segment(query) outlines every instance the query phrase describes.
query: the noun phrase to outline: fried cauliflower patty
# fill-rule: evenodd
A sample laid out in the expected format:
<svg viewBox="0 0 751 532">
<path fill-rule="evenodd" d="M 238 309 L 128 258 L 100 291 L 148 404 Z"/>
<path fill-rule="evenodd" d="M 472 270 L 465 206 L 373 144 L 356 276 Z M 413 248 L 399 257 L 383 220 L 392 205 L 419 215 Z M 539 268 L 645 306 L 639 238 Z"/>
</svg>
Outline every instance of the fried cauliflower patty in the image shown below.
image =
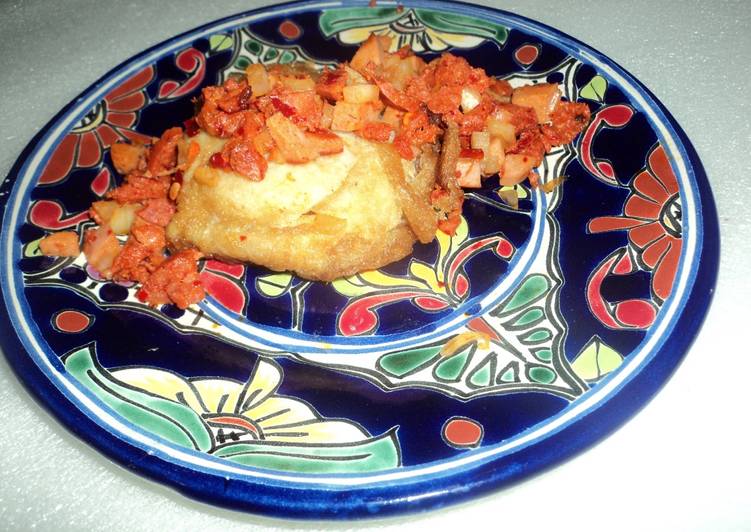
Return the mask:
<svg viewBox="0 0 751 532">
<path fill-rule="evenodd" d="M 231 171 L 214 168 L 209 164 L 210 155 L 221 150 L 225 141 L 202 132 L 191 139 L 200 145 L 200 153 L 185 172 L 177 203 L 177 211 L 167 228 L 167 238 L 174 249 L 197 248 L 206 255 L 225 260 L 254 263 L 278 271 L 291 271 L 306 279 L 326 281 L 380 267 L 400 259 L 410 253 L 416 240 L 427 242 L 433 239 L 438 222 L 428 199 L 435 180 L 435 155 L 427 149 L 416 163 L 402 160 L 391 146 L 368 141 L 354 135 L 343 135 L 344 149 L 341 153 L 321 157 L 304 164 L 270 163 L 264 180 L 253 181 Z"/>
</svg>

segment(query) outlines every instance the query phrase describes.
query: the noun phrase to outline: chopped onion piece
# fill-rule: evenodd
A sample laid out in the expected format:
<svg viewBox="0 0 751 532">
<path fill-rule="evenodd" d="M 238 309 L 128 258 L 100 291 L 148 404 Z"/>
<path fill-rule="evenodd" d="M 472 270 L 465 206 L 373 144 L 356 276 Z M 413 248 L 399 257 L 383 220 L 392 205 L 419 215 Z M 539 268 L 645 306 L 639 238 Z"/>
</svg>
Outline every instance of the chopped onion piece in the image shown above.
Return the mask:
<svg viewBox="0 0 751 532">
<path fill-rule="evenodd" d="M 253 98 L 262 96 L 270 92 L 273 85 L 271 81 L 264 65 L 257 63 L 249 65 L 246 69 L 246 77 L 252 91 Z"/>
<path fill-rule="evenodd" d="M 113 232 L 117 235 L 125 235 L 129 234 L 131 226 L 135 219 L 137 211 L 143 208 L 141 204 L 127 203 L 118 207 L 113 213 L 109 221 L 109 224 Z"/>
<path fill-rule="evenodd" d="M 460 158 L 457 163 L 457 171 L 460 175 L 457 182 L 460 187 L 467 188 L 481 188 L 481 170 L 480 165 L 481 161 L 474 159 Z"/>
<path fill-rule="evenodd" d="M 343 89 L 343 97 L 345 102 L 360 104 L 361 103 L 365 103 L 378 100 L 379 98 L 380 92 L 377 85 L 371 84 L 354 84 L 356 85 L 345 86 Z"/>
<path fill-rule="evenodd" d="M 508 186 L 514 185 L 526 179 L 534 165 L 534 159 L 528 155 L 520 154 L 508 154 L 505 158 L 500 176 L 500 181 L 501 185 Z"/>
<path fill-rule="evenodd" d="M 471 148 L 474 149 L 482 150 L 483 152 L 487 152 L 489 146 L 490 140 L 490 134 L 486 131 L 480 131 L 471 133 L 470 144 L 471 142 Z"/>
<path fill-rule="evenodd" d="M 499 173 L 503 165 L 505 158 L 505 154 L 503 142 L 500 138 L 493 137 L 490 141 L 488 148 L 485 152 L 485 156 L 482 162 L 482 173 L 487 176 Z"/>
<path fill-rule="evenodd" d="M 487 126 L 490 135 L 502 139 L 506 147 L 513 145 L 516 141 L 516 134 L 515 127 L 510 123 L 497 118 L 491 118 L 488 119 Z"/>
<path fill-rule="evenodd" d="M 488 349 L 490 346 L 490 337 L 485 333 L 477 331 L 466 331 L 452 338 L 444 344 L 440 351 L 440 355 L 446 357 L 451 356 L 459 352 L 460 349 L 471 343 L 476 343 L 477 347 L 481 349 Z"/>
<path fill-rule="evenodd" d="M 481 99 L 481 95 L 477 90 L 470 87 L 466 87 L 462 89 L 461 96 L 461 103 L 462 111 L 465 113 L 470 111 L 479 105 Z"/>
<path fill-rule="evenodd" d="M 503 202 L 513 209 L 517 211 L 519 203 L 519 198 L 515 185 L 510 187 L 503 187 L 498 191 L 498 195 Z"/>
<path fill-rule="evenodd" d="M 556 84 L 543 83 L 545 84 L 525 85 L 514 90 L 511 101 L 515 105 L 526 107 L 530 107 L 534 110 L 539 123 L 549 122 L 551 113 L 560 99 L 561 93 Z"/>
<path fill-rule="evenodd" d="M 543 192 L 548 193 L 552 192 L 554 189 L 563 184 L 566 179 L 566 176 L 560 176 L 551 180 L 541 184 L 539 187 Z"/>
</svg>

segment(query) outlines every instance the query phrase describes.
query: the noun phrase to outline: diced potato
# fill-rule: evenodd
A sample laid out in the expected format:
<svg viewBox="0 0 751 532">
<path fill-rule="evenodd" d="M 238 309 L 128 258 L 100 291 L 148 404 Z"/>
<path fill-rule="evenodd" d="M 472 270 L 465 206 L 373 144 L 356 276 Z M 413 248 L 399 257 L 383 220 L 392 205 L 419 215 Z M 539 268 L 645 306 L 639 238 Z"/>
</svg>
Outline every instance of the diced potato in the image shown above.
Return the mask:
<svg viewBox="0 0 751 532">
<path fill-rule="evenodd" d="M 80 253 L 79 241 L 78 234 L 72 231 L 64 231 L 55 233 L 43 238 L 39 242 L 39 248 L 43 255 L 47 256 L 66 257 L 77 257 Z"/>
<path fill-rule="evenodd" d="M 316 81 L 316 93 L 327 101 L 337 101 L 342 99 L 342 89 L 347 83 L 349 77 L 345 66 L 340 66 L 334 69 L 325 68 L 319 75 Z"/>
<path fill-rule="evenodd" d="M 91 206 L 91 210 L 92 216 L 98 224 L 108 223 L 116 209 L 118 208 L 119 204 L 115 201 L 94 201 Z"/>
<path fill-rule="evenodd" d="M 397 108 L 390 106 L 386 106 L 385 110 L 383 114 L 382 120 L 393 127 L 397 130 L 401 127 L 403 117 L 405 113 Z"/>
<path fill-rule="evenodd" d="M 424 69 L 426 65 L 425 61 L 418 56 L 414 55 L 410 55 L 403 59 L 399 67 L 410 77 L 421 74 Z"/>
<path fill-rule="evenodd" d="M 113 232 L 117 235 L 127 235 L 130 231 L 131 226 L 134 220 L 135 220 L 136 212 L 144 207 L 140 204 L 128 203 L 118 207 L 113 213 L 109 221 L 109 224 Z"/>
<path fill-rule="evenodd" d="M 507 154 L 505 158 L 500 176 L 500 184 L 503 186 L 509 186 L 517 184 L 521 182 L 528 176 L 534 165 L 534 161 L 532 157 L 522 154 Z"/>
<path fill-rule="evenodd" d="M 485 131 L 480 131 L 476 132 L 472 132 L 470 139 L 471 148 L 485 152 L 487 151 L 490 143 L 490 136 L 489 132 Z"/>
<path fill-rule="evenodd" d="M 253 145 L 257 152 L 265 156 L 275 147 L 274 142 L 267 128 L 263 128 L 258 134 L 253 137 L 252 141 Z"/>
<path fill-rule="evenodd" d="M 339 101 L 334 107 L 332 119 L 331 129 L 338 131 L 354 131 L 360 128 L 362 124 L 360 109 L 361 104 L 357 104 L 343 101 Z"/>
<path fill-rule="evenodd" d="M 478 106 L 481 100 L 481 96 L 479 92 L 475 89 L 471 87 L 464 87 L 461 92 L 461 105 L 462 111 L 466 113 Z"/>
<path fill-rule="evenodd" d="M 121 249 L 120 244 L 110 227 L 105 224 L 96 229 L 88 230 L 85 235 L 83 249 L 85 255 L 88 263 L 104 277 L 108 277 L 112 274 L 110 270 Z"/>
<path fill-rule="evenodd" d="M 345 102 L 354 103 L 365 103 L 378 100 L 379 98 L 380 92 L 377 86 L 373 84 L 359 84 L 355 85 L 347 86 L 343 88 L 343 96 Z"/>
<path fill-rule="evenodd" d="M 273 86 L 272 82 L 265 68 L 262 64 L 255 63 L 250 65 L 246 68 L 246 75 L 248 83 L 251 88 L 253 97 L 260 97 L 270 92 Z"/>
<path fill-rule="evenodd" d="M 119 174 L 125 175 L 137 169 L 139 163 L 145 154 L 145 146 L 119 142 L 112 145 L 110 149 L 110 153 L 114 167 Z"/>
<path fill-rule="evenodd" d="M 487 127 L 491 136 L 499 138 L 503 141 L 505 147 L 508 147 L 512 145 L 516 142 L 516 135 L 515 128 L 511 123 L 495 118 L 488 118 Z"/>
<path fill-rule="evenodd" d="M 544 123 L 549 121 L 551 113 L 560 99 L 561 94 L 556 84 L 544 83 L 546 84 L 529 85 L 520 87 L 514 90 L 511 101 L 514 105 L 526 107 L 530 107 L 534 110 L 537 117 L 538 123 Z"/>
<path fill-rule="evenodd" d="M 481 168 L 480 161 L 475 159 L 460 158 L 457 163 L 457 170 L 460 175 L 457 181 L 458 185 L 464 188 L 481 188 Z"/>
<path fill-rule="evenodd" d="M 364 77 L 358 72 L 349 66 L 345 66 L 344 69 L 347 75 L 347 80 L 346 85 L 362 84 L 367 84 L 368 82 L 365 77 Z"/>
<path fill-rule="evenodd" d="M 311 91 L 315 90 L 315 81 L 309 76 L 299 74 L 295 75 L 285 75 L 280 77 L 280 81 L 285 88 L 292 91 Z"/>
<path fill-rule="evenodd" d="M 503 145 L 503 141 L 499 138 L 493 137 L 490 141 L 483 160 L 481 164 L 481 168 L 483 175 L 490 175 L 497 174 L 501 169 L 505 159 L 505 153 Z"/>
<path fill-rule="evenodd" d="M 403 58 L 398 55 L 386 54 L 384 60 L 382 68 L 384 73 L 383 78 L 387 80 L 398 90 L 404 90 L 409 80 L 421 72 L 425 64 L 423 60 L 416 56 L 412 55 Z"/>
<path fill-rule="evenodd" d="M 334 106 L 328 103 L 329 102 L 324 102 L 322 112 L 320 124 L 320 128 L 325 129 L 329 129 L 332 125 L 334 109 Z"/>
<path fill-rule="evenodd" d="M 379 100 L 367 102 L 365 103 L 359 104 L 360 108 L 360 116 L 363 123 L 368 122 L 375 121 L 379 119 L 384 108 L 384 104 Z"/>
<path fill-rule="evenodd" d="M 372 63 L 376 65 L 381 65 L 384 59 L 384 55 L 389 49 L 391 42 L 390 36 L 378 36 L 372 33 L 367 40 L 363 43 L 355 54 L 350 62 L 351 67 L 359 72 L 363 72 L 368 63 Z"/>
</svg>

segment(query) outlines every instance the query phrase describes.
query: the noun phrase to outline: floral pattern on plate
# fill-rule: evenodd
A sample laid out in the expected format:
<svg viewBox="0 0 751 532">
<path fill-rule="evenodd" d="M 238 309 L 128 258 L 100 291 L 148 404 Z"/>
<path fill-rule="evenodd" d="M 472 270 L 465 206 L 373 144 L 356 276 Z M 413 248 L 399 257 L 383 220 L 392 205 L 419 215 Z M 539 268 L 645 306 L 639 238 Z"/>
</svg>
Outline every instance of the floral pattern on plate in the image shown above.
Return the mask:
<svg viewBox="0 0 751 532">
<path fill-rule="evenodd" d="M 69 106 L 31 143 L 3 184 L 3 298 L 15 336 L 3 340 L 7 356 L 52 412 L 113 458 L 202 499 L 248 510 L 283 516 L 346 517 L 429 508 L 466 498 L 526 477 L 590 445 L 631 415 L 664 381 L 685 352 L 696 328 L 682 326 L 685 308 L 699 315 L 706 310 L 716 267 L 716 220 L 701 165 L 678 127 L 643 88 L 603 56 L 546 27 L 500 12 L 453 3 L 416 1 L 405 7 L 323 6 L 305 2 L 239 15 L 176 38 L 121 65 Z M 117 140 L 145 140 L 190 117 L 200 88 L 242 71 L 251 63 L 312 62 L 319 68 L 347 59 L 370 32 L 392 36 L 394 49 L 405 46 L 427 55 L 451 51 L 513 84 L 557 82 L 567 99 L 587 102 L 594 114 L 590 125 L 573 144 L 551 151 L 539 169 L 543 185 L 565 176 L 563 184 L 548 192 L 519 185 L 516 210 L 503 201 L 504 191 L 492 180 L 467 195 L 462 224 L 454 237 L 441 236 L 398 263 L 324 285 L 252 266 L 205 261 L 200 275 L 210 297 L 184 311 L 169 305 L 151 309 L 135 297 L 136 286 L 104 280 L 81 258 L 56 259 L 42 256 L 37 243 L 48 232 L 88 228 L 87 207 L 117 183 L 108 148 Z M 290 488 L 305 496 L 290 498 Z"/>
</svg>

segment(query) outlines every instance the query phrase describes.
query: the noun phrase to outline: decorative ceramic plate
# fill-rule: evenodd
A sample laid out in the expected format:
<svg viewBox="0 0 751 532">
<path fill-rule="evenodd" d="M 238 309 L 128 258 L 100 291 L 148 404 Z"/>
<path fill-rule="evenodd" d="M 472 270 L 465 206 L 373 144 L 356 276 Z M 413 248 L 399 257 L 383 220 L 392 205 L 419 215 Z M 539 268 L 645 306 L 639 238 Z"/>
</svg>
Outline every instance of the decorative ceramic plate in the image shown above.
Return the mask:
<svg viewBox="0 0 751 532">
<path fill-rule="evenodd" d="M 714 206 L 702 167 L 684 134 L 660 103 L 634 78 L 601 54 L 549 27 L 507 13 L 455 3 L 413 1 L 404 8 L 389 4 L 338 7 L 336 2 L 287 4 L 222 19 L 148 49 L 111 71 L 60 112 L 25 149 L 2 186 L 2 348 L 24 383 L 68 428 L 117 462 L 200 500 L 244 510 L 287 517 L 358 517 L 439 507 L 494 490 L 556 464 L 595 443 L 630 417 L 657 391 L 686 352 L 707 310 L 718 266 L 718 232 Z M 371 32 L 393 36 L 393 48 L 407 45 L 428 59 L 448 50 L 513 83 L 558 82 L 566 98 L 588 103 L 593 121 L 574 143 L 551 151 L 539 170 L 544 182 L 566 174 L 566 183 L 549 193 L 518 185 L 519 209 L 511 209 L 500 199 L 497 179 L 468 195 L 461 224 L 453 237 L 441 235 L 397 264 L 330 283 L 316 283 L 257 267 L 205 262 L 201 275 L 210 297 L 185 311 L 169 305 L 151 309 L 136 298 L 134 286 L 102 280 L 81 258 L 60 259 L 41 256 L 37 241 L 50 232 L 88 227 L 87 207 L 117 183 L 108 148 L 116 141 L 154 136 L 190 117 L 199 91 L 254 63 L 285 63 L 302 59 L 324 65 L 348 59 Z"/>
</svg>

